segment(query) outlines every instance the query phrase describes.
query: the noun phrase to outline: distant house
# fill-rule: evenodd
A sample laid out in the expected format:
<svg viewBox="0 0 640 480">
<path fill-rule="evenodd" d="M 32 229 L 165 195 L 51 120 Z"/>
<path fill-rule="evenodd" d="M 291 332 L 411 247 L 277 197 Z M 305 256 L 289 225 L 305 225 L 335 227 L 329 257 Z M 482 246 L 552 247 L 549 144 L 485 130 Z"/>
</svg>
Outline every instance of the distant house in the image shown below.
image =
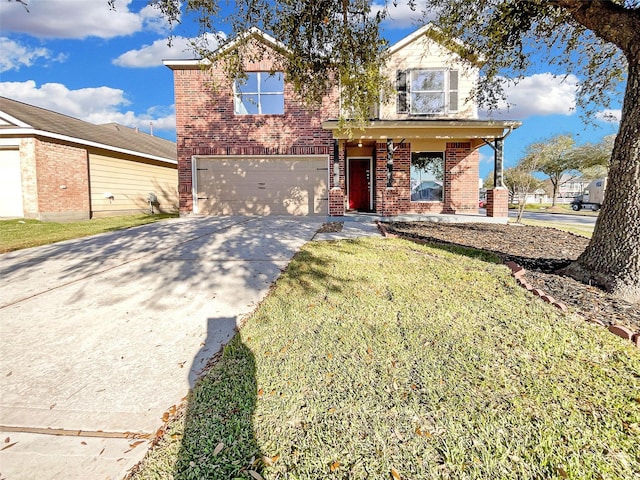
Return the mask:
<svg viewBox="0 0 640 480">
<path fill-rule="evenodd" d="M 287 53 L 287 45 L 253 27 L 243 38 L 249 47 L 265 55 L 247 55 L 244 67 L 248 78 L 227 82 L 223 68 L 216 64 L 208 70 L 203 60 L 167 60 L 163 63 L 173 70 L 177 124 L 180 214 L 343 215 L 348 210 L 373 212 L 385 216 L 413 213 L 478 213 L 479 148 L 488 143 L 495 147 L 497 171 L 502 171 L 502 141 L 521 121 L 479 119 L 476 104 L 468 99 L 479 78 L 479 67 L 438 41 L 437 30 L 431 25 L 427 25 L 390 47 L 386 75 L 395 82 L 397 93 L 389 102 L 372 106 L 373 118 L 363 130 L 344 131 L 339 120 L 340 108 L 337 92 L 331 92 L 318 109 L 309 110 L 298 100 L 280 68 L 279 58 Z M 487 215 L 507 217 L 508 191 L 498 185 L 488 192 Z M 435 180 L 441 181 L 439 186 L 417 191 L 411 187 Z M 237 38 L 222 46 L 217 54 L 222 55 L 239 45 Z"/>
<path fill-rule="evenodd" d="M 576 196 L 582 194 L 584 190 L 591 181 L 584 179 L 580 176 L 576 176 L 565 174 L 560 179 L 558 190 L 558 199 L 567 199 L 572 200 Z"/>
<path fill-rule="evenodd" d="M 176 146 L 174 142 L 155 137 L 118 124 L 96 125 L 41 108 L 0 97 L 0 217 L 33 218 L 48 221 L 68 221 L 145 212 L 150 211 L 150 199 L 156 211 L 172 212 L 178 210 Z"/>
</svg>

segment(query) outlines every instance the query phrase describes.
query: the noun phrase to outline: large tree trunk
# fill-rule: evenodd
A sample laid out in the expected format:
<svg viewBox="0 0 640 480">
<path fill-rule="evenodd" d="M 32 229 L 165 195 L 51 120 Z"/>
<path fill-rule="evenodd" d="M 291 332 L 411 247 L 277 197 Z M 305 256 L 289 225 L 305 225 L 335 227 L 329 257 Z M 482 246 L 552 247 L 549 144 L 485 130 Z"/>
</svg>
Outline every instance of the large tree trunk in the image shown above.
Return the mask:
<svg viewBox="0 0 640 480">
<path fill-rule="evenodd" d="M 565 270 L 567 274 L 584 282 L 594 283 L 629 301 L 640 302 L 640 62 L 640 58 L 630 59 L 629 63 L 627 84 L 619 132 L 613 149 L 605 198 L 591 241 L 582 255 Z"/>
</svg>

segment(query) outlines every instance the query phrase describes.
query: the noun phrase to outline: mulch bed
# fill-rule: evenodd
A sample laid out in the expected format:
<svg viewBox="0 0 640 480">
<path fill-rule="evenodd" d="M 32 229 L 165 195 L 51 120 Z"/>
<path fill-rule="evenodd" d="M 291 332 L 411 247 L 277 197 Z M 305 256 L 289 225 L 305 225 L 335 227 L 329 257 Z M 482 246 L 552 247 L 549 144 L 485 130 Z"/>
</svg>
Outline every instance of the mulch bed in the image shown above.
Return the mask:
<svg viewBox="0 0 640 480">
<path fill-rule="evenodd" d="M 589 242 L 587 238 L 550 228 L 511 224 L 507 225 L 489 224 L 462 224 L 419 222 L 392 222 L 384 224 L 389 233 L 400 236 L 418 239 L 432 243 L 456 245 L 493 252 L 505 261 L 514 261 L 526 269 L 525 279 L 534 287 L 542 290 L 588 320 L 602 322 L 605 326 L 620 325 L 627 327 L 634 332 L 640 333 L 640 304 L 634 304 L 615 298 L 610 294 L 594 286 L 588 285 L 557 273 L 558 270 L 566 266 L 583 252 Z"/>
<path fill-rule="evenodd" d="M 343 228 L 343 222 L 325 222 L 327 223 L 323 223 L 321 227 L 317 230 L 317 233 L 330 233 L 341 232 Z"/>
</svg>

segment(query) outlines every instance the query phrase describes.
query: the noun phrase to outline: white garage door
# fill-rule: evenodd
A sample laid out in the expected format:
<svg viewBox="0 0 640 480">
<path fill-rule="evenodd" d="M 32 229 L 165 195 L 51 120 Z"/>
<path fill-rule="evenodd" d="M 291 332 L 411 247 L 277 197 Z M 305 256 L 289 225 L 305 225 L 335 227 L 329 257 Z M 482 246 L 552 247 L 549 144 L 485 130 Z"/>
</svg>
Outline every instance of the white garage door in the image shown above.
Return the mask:
<svg viewBox="0 0 640 480">
<path fill-rule="evenodd" d="M 0 149 L 0 217 L 24 217 L 23 207 L 22 188 L 20 164 L 20 157 L 18 149 Z"/>
<path fill-rule="evenodd" d="M 294 157 L 284 156 L 279 157 L 198 157 L 194 163 L 195 178 L 194 195 L 197 205 L 194 212 L 207 215 L 328 215 L 328 156 L 316 156 Z"/>
</svg>

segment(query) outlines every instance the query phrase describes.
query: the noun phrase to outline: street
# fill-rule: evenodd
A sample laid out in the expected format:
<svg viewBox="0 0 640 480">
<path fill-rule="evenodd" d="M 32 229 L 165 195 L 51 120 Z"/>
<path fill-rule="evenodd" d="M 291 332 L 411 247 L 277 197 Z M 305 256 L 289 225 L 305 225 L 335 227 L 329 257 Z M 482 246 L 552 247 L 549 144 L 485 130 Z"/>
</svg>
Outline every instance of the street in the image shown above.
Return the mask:
<svg viewBox="0 0 640 480">
<path fill-rule="evenodd" d="M 524 211 L 522 218 L 525 219 L 542 221 L 563 224 L 574 224 L 586 226 L 594 226 L 598 216 L 565 214 L 557 214 L 541 212 Z M 512 209 L 513 210 L 509 210 L 509 218 L 514 219 L 517 217 L 517 211 Z"/>
</svg>

